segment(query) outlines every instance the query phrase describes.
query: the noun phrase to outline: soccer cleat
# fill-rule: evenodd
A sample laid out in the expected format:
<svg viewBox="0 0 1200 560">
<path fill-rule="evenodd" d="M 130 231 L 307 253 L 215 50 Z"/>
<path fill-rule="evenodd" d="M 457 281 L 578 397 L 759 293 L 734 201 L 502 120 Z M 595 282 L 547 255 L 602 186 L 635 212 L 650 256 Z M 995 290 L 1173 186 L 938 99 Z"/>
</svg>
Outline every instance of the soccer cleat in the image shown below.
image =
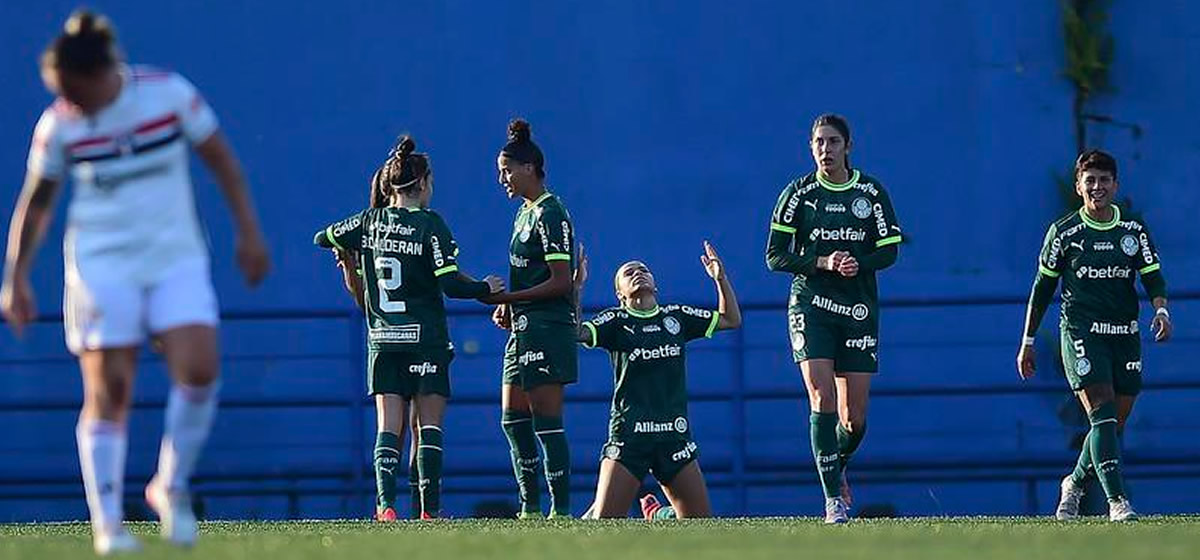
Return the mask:
<svg viewBox="0 0 1200 560">
<path fill-rule="evenodd" d="M 835 498 L 827 498 L 825 508 L 825 524 L 838 524 L 847 523 L 849 519 L 846 503 L 839 497 Z"/>
<path fill-rule="evenodd" d="M 539 512 L 529 511 L 522 511 L 517 515 L 517 519 L 526 521 L 531 520 L 539 520 L 544 519 L 543 515 Z"/>
<path fill-rule="evenodd" d="M 1062 481 L 1060 487 L 1060 500 L 1057 507 L 1055 515 L 1056 519 L 1063 521 L 1078 519 L 1081 501 L 1084 496 L 1084 488 L 1075 484 L 1071 476 L 1067 476 Z"/>
<path fill-rule="evenodd" d="M 118 530 L 111 532 L 96 530 L 93 541 L 95 553 L 100 556 L 105 556 L 138 552 L 142 549 L 140 543 L 125 527 L 121 526 Z"/>
<path fill-rule="evenodd" d="M 654 515 L 663 507 L 654 494 L 648 494 L 640 499 L 640 506 L 644 519 L 648 521 L 653 520 Z"/>
<path fill-rule="evenodd" d="M 156 513 L 160 520 L 160 532 L 163 538 L 172 544 L 184 547 L 194 546 L 197 536 L 197 522 L 192 508 L 190 495 L 186 491 L 180 492 L 169 492 L 153 480 L 145 488 L 145 496 L 147 503 Z"/>
<path fill-rule="evenodd" d="M 1138 519 L 1138 514 L 1133 510 L 1131 505 L 1126 498 L 1122 497 L 1115 500 L 1109 500 L 1109 520 L 1113 522 L 1119 522 L 1134 521 Z"/>
<path fill-rule="evenodd" d="M 844 467 L 843 468 L 840 479 L 840 494 L 841 498 L 844 503 L 847 510 L 850 509 L 853 503 L 853 497 L 849 486 Z"/>
<path fill-rule="evenodd" d="M 568 514 L 562 514 L 552 511 L 547 517 L 548 520 L 561 520 L 574 519 Z"/>
<path fill-rule="evenodd" d="M 437 519 L 437 516 L 433 515 L 428 512 L 422 511 L 420 515 L 420 519 L 423 520 L 433 520 Z"/>
<path fill-rule="evenodd" d="M 379 522 L 395 522 L 398 518 L 395 509 L 391 507 L 388 507 L 377 510 L 375 520 Z"/>
</svg>

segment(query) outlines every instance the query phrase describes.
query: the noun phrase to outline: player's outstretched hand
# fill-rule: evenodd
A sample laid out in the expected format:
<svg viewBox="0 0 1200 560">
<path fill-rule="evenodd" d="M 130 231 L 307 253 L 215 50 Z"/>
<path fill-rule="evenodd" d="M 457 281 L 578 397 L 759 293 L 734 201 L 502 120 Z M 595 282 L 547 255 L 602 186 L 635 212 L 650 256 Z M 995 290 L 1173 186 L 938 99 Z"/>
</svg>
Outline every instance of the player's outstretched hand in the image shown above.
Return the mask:
<svg viewBox="0 0 1200 560">
<path fill-rule="evenodd" d="M 1156 342 L 1164 342 L 1170 339 L 1173 332 L 1173 325 L 1169 317 L 1164 314 L 1156 314 L 1151 324 L 1152 330 Z"/>
<path fill-rule="evenodd" d="M 511 314 L 509 306 L 506 303 L 496 306 L 492 316 L 493 323 L 499 328 L 503 330 L 510 330 L 511 326 Z"/>
<path fill-rule="evenodd" d="M 848 254 L 846 255 L 837 266 L 836 269 L 838 273 L 847 278 L 851 278 L 856 276 L 859 270 L 859 265 L 856 259 Z"/>
<path fill-rule="evenodd" d="M 708 275 L 716 281 L 720 281 L 724 279 L 725 275 L 725 268 L 723 262 L 712 245 L 707 240 L 703 242 L 704 252 L 700 257 L 702 263 Z"/>
<path fill-rule="evenodd" d="M 271 267 L 268 251 L 260 234 L 239 236 L 235 242 L 235 256 L 239 267 L 242 271 L 248 285 L 252 287 L 256 286 L 265 278 Z"/>
<path fill-rule="evenodd" d="M 0 290 L 0 311 L 14 333 L 19 337 L 23 334 L 23 330 L 26 325 L 33 321 L 36 316 L 36 308 L 34 294 L 28 278 L 19 275 L 8 279 Z"/>
<path fill-rule="evenodd" d="M 1017 357 L 1017 365 L 1018 371 L 1022 379 L 1028 379 L 1034 377 L 1036 366 L 1036 357 L 1033 345 L 1022 345 Z"/>
<path fill-rule="evenodd" d="M 581 290 L 588 277 L 589 260 L 583 244 L 579 242 L 578 247 L 578 265 L 574 273 L 573 282 L 577 292 Z"/>
<path fill-rule="evenodd" d="M 482 280 L 488 284 L 490 294 L 496 294 L 504 291 L 505 287 L 505 282 L 501 277 L 494 275 L 489 275 Z"/>
</svg>

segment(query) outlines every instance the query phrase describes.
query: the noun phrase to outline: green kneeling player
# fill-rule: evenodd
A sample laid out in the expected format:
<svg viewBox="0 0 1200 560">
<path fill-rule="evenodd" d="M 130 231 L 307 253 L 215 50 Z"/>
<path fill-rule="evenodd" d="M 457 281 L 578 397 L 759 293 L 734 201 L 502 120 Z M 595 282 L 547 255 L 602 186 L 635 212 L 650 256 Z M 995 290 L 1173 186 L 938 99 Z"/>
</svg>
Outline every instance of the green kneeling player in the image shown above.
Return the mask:
<svg viewBox="0 0 1200 560">
<path fill-rule="evenodd" d="M 1122 474 L 1119 437 L 1142 385 L 1142 365 L 1138 318 L 1139 303 L 1134 281 L 1139 276 L 1156 312 L 1151 325 L 1156 342 L 1168 340 L 1173 329 L 1167 309 L 1166 286 L 1157 252 L 1143 221 L 1122 216 L 1121 209 L 1112 202 L 1118 186 L 1116 161 L 1110 154 L 1094 149 L 1079 156 L 1076 163 L 1076 190 L 1083 200 L 1083 207 L 1052 224 L 1044 242 L 1026 316 L 1024 338 L 1016 361 L 1022 378 L 1034 376 L 1034 337 L 1061 278 L 1063 286 L 1060 325 L 1063 363 L 1068 382 L 1088 414 L 1091 425 L 1074 471 L 1062 480 L 1060 501 L 1055 516 L 1062 521 L 1078 517 L 1085 479 L 1097 475 L 1108 499 L 1110 521 L 1125 521 L 1137 518 L 1125 491 Z"/>
<path fill-rule="evenodd" d="M 658 305 L 656 281 L 646 265 L 638 261 L 626 262 L 616 272 L 615 285 L 619 307 L 608 309 L 582 325 L 578 333 L 584 346 L 605 349 L 610 353 L 614 375 L 614 392 L 610 416 L 608 441 L 604 444 L 595 501 L 587 517 L 603 518 L 626 517 L 646 474 L 655 475 L 672 506 L 661 508 L 651 494 L 641 501 L 646 519 L 711 517 L 711 507 L 704 477 L 697 461 L 699 452 L 690 429 L 686 383 L 686 344 L 694 339 L 711 337 L 716 330 L 737 329 L 742 321 L 737 301 L 722 262 L 712 247 L 706 241 L 701 261 L 718 288 L 718 312 L 678 305 Z M 586 260 L 581 259 L 579 283 L 586 277 Z"/>
</svg>

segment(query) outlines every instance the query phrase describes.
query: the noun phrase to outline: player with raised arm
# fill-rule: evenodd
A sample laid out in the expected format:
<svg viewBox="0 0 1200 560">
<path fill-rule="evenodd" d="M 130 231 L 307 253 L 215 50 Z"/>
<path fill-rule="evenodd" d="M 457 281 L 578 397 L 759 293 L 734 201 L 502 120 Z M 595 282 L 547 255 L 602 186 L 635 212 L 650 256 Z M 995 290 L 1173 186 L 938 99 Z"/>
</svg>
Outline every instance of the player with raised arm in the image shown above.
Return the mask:
<svg viewBox="0 0 1200 560">
<path fill-rule="evenodd" d="M 503 291 L 503 280 L 493 275 L 477 283 L 458 270 L 458 246 L 443 219 L 428 207 L 433 193 L 433 175 L 428 155 L 415 152 L 415 141 L 404 136 L 375 182 L 391 194 L 388 207 L 370 208 L 320 230 L 315 237 L 316 245 L 361 254 L 363 275 L 362 291 L 368 329 L 368 392 L 375 397 L 377 412 L 377 439 L 374 456 L 377 487 L 376 518 L 382 521 L 395 521 L 395 470 L 399 464 L 407 401 L 412 401 L 419 421 L 417 463 L 420 480 L 421 517 L 427 519 L 439 516 L 442 461 L 442 419 L 450 392 L 449 369 L 453 356 L 443 298 L 478 299 Z"/>
<path fill-rule="evenodd" d="M 37 315 L 29 276 L 34 256 L 49 224 L 57 194 L 68 176 L 74 184 L 65 237 L 64 326 L 68 348 L 78 357 L 83 375 L 84 401 L 77 427 L 77 444 L 97 554 L 136 551 L 140 544 L 123 526 L 123 497 L 129 409 L 139 349 L 149 335 L 159 341 L 173 384 L 168 396 L 157 472 L 146 487 L 146 499 L 160 517 L 163 536 L 176 545 L 191 546 L 198 529 L 189 494 L 189 480 L 216 415 L 219 366 L 217 335 L 218 305 L 210 279 L 208 250 L 196 216 L 188 163 L 190 148 L 198 153 L 224 193 L 237 226 L 236 258 L 249 285 L 257 285 L 269 270 L 269 259 L 251 199 L 235 154 L 218 129 L 216 115 L 189 81 L 177 73 L 123 64 L 114 29 L 105 16 L 77 10 L 41 57 L 41 73 L 47 89 L 58 97 L 42 115 L 34 133 L 25 182 L 11 221 L 0 309 L 17 335 Z"/>
<path fill-rule="evenodd" d="M 815 119 L 810 132 L 810 148 L 817 170 L 788 184 L 779 197 L 771 220 L 766 257 L 768 269 L 793 275 L 788 311 L 789 332 L 794 360 L 801 368 L 810 400 L 810 433 L 812 450 L 826 500 L 825 522 L 846 523 L 851 497 L 845 475 L 846 466 L 865 436 L 871 377 L 878 372 L 879 312 L 876 273 L 894 264 L 902 237 L 890 199 L 881 182 L 850 166 L 848 155 L 852 146 L 848 122 L 838 115 L 826 114 Z"/>
<path fill-rule="evenodd" d="M 570 517 L 570 457 L 563 419 L 564 387 L 577 381 L 576 312 L 574 280 L 574 230 L 570 215 L 561 200 L 545 188 L 544 154 L 531 138 L 530 124 L 518 118 L 509 124 L 508 141 L 497 157 L 498 179 L 509 197 L 524 200 L 515 220 L 510 245 L 510 292 L 490 297 L 488 301 L 498 304 L 492 319 L 499 327 L 512 331 L 503 355 L 502 426 L 510 445 L 512 462 L 521 502 L 520 518 L 528 519 L 542 516 L 537 476 L 539 439 L 545 453 L 544 470 L 551 497 L 550 517 Z"/>
<path fill-rule="evenodd" d="M 614 282 L 619 307 L 607 309 L 580 326 L 579 341 L 588 347 L 608 350 L 614 372 L 614 391 L 610 415 L 608 442 L 604 445 L 592 517 L 604 518 L 625 517 L 647 473 L 656 477 L 672 506 L 661 508 L 651 494 L 642 500 L 646 519 L 711 517 L 711 507 L 706 484 L 698 462 L 699 451 L 690 431 L 686 382 L 686 343 L 699 338 L 709 338 L 718 330 L 740 328 L 741 313 L 722 261 L 712 246 L 705 241 L 701 262 L 717 286 L 718 304 L 716 311 L 680 305 L 659 305 L 656 281 L 648 267 L 640 261 L 628 261 L 617 270 Z M 579 285 L 586 279 L 586 259 L 581 257 Z"/>
<path fill-rule="evenodd" d="M 1017 365 L 1021 377 L 1027 379 L 1035 374 L 1034 338 L 1061 278 L 1062 296 L 1060 323 L 1062 359 L 1068 381 L 1087 413 L 1091 424 L 1074 471 L 1063 479 L 1056 517 L 1061 520 L 1077 519 L 1086 477 L 1097 475 L 1108 500 L 1110 521 L 1136 520 L 1122 479 L 1119 437 L 1142 386 L 1142 370 L 1138 297 L 1134 283 L 1138 275 L 1155 311 L 1151 325 L 1156 343 L 1168 340 L 1172 332 L 1165 282 L 1158 254 L 1143 220 L 1124 216 L 1113 200 L 1118 187 L 1116 160 L 1106 152 L 1091 149 L 1078 156 L 1075 166 L 1076 190 L 1084 206 L 1053 223 L 1045 237 L 1027 311 Z"/>
</svg>

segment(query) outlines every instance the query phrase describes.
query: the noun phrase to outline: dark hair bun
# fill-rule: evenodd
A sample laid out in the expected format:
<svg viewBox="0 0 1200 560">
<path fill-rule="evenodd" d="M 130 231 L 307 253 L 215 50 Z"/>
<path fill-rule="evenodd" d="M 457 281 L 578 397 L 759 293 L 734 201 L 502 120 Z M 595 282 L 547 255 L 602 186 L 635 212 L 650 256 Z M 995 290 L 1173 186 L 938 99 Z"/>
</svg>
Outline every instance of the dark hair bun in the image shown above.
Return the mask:
<svg viewBox="0 0 1200 560">
<path fill-rule="evenodd" d="M 523 143 L 531 141 L 531 126 L 526 120 L 518 118 L 512 120 L 508 126 L 508 136 L 510 142 Z"/>
<path fill-rule="evenodd" d="M 397 157 L 404 158 L 415 152 L 416 146 L 415 141 L 410 137 L 412 136 L 404 135 L 398 142 L 394 150 L 394 152 Z"/>
<path fill-rule="evenodd" d="M 87 10 L 79 10 L 72 13 L 64 25 L 64 33 L 69 36 L 95 36 L 110 41 L 116 37 L 112 26 L 107 17 Z"/>
</svg>

